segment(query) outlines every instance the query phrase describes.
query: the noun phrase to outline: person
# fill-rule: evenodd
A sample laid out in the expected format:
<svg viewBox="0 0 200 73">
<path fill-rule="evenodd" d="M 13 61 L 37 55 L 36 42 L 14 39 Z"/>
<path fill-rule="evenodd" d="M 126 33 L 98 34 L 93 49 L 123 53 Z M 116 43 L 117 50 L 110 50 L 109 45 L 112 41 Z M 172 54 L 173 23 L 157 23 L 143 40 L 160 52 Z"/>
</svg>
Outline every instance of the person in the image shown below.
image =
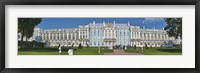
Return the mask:
<svg viewBox="0 0 200 73">
<path fill-rule="evenodd" d="M 73 42 L 72 47 L 70 47 L 68 51 L 68 55 L 73 55 L 74 49 L 73 48 L 74 44 Z"/>
<path fill-rule="evenodd" d="M 59 53 L 59 55 L 62 55 L 62 45 L 59 44 L 59 49 L 58 47 Z"/>
<path fill-rule="evenodd" d="M 143 49 L 145 48 L 141 47 L 142 52 L 141 50 L 142 54 L 143 53 Z"/>
<path fill-rule="evenodd" d="M 68 51 L 68 55 L 73 55 L 73 51 L 74 51 L 71 47 Z"/>
</svg>

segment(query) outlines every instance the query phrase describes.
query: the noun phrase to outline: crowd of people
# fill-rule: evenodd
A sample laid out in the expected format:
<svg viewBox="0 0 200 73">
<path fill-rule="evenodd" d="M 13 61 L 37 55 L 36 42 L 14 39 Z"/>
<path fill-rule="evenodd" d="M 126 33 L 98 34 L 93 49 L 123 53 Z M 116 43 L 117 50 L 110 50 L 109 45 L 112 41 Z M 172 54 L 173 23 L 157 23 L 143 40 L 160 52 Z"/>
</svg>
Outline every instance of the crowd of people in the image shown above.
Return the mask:
<svg viewBox="0 0 200 73">
<path fill-rule="evenodd" d="M 72 47 L 66 48 L 65 49 L 69 50 L 67 51 L 68 55 L 74 55 L 75 48 L 74 50 L 73 45 L 72 43 Z M 126 46 L 118 45 L 114 45 L 116 46 L 109 46 L 113 48 L 111 49 L 125 49 L 126 51 Z M 64 45 L 60 45 L 59 43 L 58 48 L 59 55 L 62 55 L 62 49 L 64 49 Z M 145 48 L 141 47 L 140 47 L 142 51 L 143 54 L 143 49 Z M 109 47 L 107 45 L 105 48 L 109 49 Z M 139 51 L 139 49 L 136 50 Z"/>
<path fill-rule="evenodd" d="M 72 47 L 66 49 L 68 49 L 68 53 L 67 51 L 68 55 L 73 55 L 74 53 L 73 44 Z M 59 55 L 62 55 L 62 49 L 64 46 L 59 44 L 58 47 Z"/>
</svg>

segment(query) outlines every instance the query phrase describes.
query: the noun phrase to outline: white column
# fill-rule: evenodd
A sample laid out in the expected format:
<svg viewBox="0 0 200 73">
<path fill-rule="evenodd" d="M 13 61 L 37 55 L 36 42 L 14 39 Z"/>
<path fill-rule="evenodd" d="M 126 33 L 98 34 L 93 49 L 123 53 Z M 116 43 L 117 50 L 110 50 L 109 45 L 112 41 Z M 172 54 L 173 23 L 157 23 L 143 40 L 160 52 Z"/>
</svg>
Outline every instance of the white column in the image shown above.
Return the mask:
<svg viewBox="0 0 200 73">
<path fill-rule="evenodd" d="M 65 33 L 63 33 L 63 40 L 65 40 Z"/>
<path fill-rule="evenodd" d="M 51 33 L 47 33 L 49 34 L 49 40 L 51 40 Z"/>
<path fill-rule="evenodd" d="M 107 30 L 107 35 L 106 33 L 108 39 L 109 36 L 110 38 L 109 34 L 109 30 Z"/>
<path fill-rule="evenodd" d="M 87 39 L 88 35 L 87 37 L 88 32 L 86 30 L 85 33 L 85 39 Z M 87 42 L 86 41 L 86 43 L 87 43 Z"/>
<path fill-rule="evenodd" d="M 86 40 L 87 38 L 87 31 L 83 31 L 86 32 L 84 34 Z M 85 41 L 85 43 L 86 43 L 86 42 Z"/>
<path fill-rule="evenodd" d="M 81 36 L 83 40 L 83 31 L 80 31 L 82 32 Z"/>
<path fill-rule="evenodd" d="M 140 32 L 137 32 L 135 33 L 136 37 L 135 35 L 136 39 L 140 39 L 141 37 L 140 36 Z"/>
<path fill-rule="evenodd" d="M 42 40 L 44 40 L 44 34 L 42 34 Z"/>
<path fill-rule="evenodd" d="M 133 39 L 133 32 L 131 30 L 131 39 Z M 131 44 L 132 44 L 132 43 L 131 42 Z"/>
<path fill-rule="evenodd" d="M 160 34 L 160 40 L 162 40 L 162 34 Z"/>
<path fill-rule="evenodd" d="M 73 40 L 73 34 L 71 32 L 71 40 Z"/>
<path fill-rule="evenodd" d="M 45 33 L 45 40 L 47 40 L 47 33 Z"/>
<path fill-rule="evenodd" d="M 103 39 L 105 38 L 105 30 L 103 30 L 104 34 Z"/>
<path fill-rule="evenodd" d="M 151 41 L 152 37 L 151 39 L 151 33 L 149 35 Z"/>
<path fill-rule="evenodd" d="M 167 40 L 169 40 L 169 35 L 167 35 Z"/>
<path fill-rule="evenodd" d="M 74 33 L 75 39 L 76 41 L 76 33 Z"/>
<path fill-rule="evenodd" d="M 156 40 L 160 39 L 159 38 L 159 35 L 157 33 L 157 37 Z"/>
<path fill-rule="evenodd" d="M 135 39 L 139 39 L 140 35 L 139 37 L 139 32 L 134 32 L 134 37 Z"/>
<path fill-rule="evenodd" d="M 139 32 L 134 32 L 135 34 L 135 39 L 139 39 L 140 38 L 139 34 L 140 36 Z"/>
<path fill-rule="evenodd" d="M 137 39 L 136 38 L 135 35 L 136 37 L 136 32 L 134 31 L 133 30 L 132 37 L 133 39 Z"/>
<path fill-rule="evenodd" d="M 134 39 L 138 39 L 139 38 L 138 34 L 139 36 L 139 32 L 135 32 L 137 31 L 133 32 L 133 37 Z"/>
<path fill-rule="evenodd" d="M 80 29 L 79 31 L 79 40 L 80 38 Z"/>
<path fill-rule="evenodd" d="M 112 30 L 110 30 L 110 36 L 112 39 Z"/>
<path fill-rule="evenodd" d="M 60 41 L 61 39 L 61 33 L 60 32 L 58 33 L 59 37 L 58 35 Z"/>
<path fill-rule="evenodd" d="M 57 33 L 56 37 L 57 35 L 57 39 L 55 40 L 59 40 L 59 33 Z"/>
<path fill-rule="evenodd" d="M 55 40 L 57 40 L 58 39 L 57 34 L 56 32 L 55 34 Z"/>
<path fill-rule="evenodd" d="M 148 40 L 148 33 L 146 33 L 146 40 Z"/>
<path fill-rule="evenodd" d="M 116 38 L 116 30 L 114 30 L 114 38 Z M 115 42 L 116 43 L 116 42 Z M 115 45 L 116 45 L 116 44 Z"/>
<path fill-rule="evenodd" d="M 52 40 L 54 40 L 54 33 L 52 33 Z"/>
<path fill-rule="evenodd" d="M 166 40 L 166 34 L 164 34 L 164 40 Z"/>
<path fill-rule="evenodd" d="M 67 40 L 70 40 L 68 38 L 69 34 L 67 31 Z"/>
<path fill-rule="evenodd" d="M 59 33 L 56 33 L 56 40 L 59 40 Z"/>
<path fill-rule="evenodd" d="M 87 39 L 87 31 L 85 29 L 84 34 L 84 39 Z"/>
</svg>

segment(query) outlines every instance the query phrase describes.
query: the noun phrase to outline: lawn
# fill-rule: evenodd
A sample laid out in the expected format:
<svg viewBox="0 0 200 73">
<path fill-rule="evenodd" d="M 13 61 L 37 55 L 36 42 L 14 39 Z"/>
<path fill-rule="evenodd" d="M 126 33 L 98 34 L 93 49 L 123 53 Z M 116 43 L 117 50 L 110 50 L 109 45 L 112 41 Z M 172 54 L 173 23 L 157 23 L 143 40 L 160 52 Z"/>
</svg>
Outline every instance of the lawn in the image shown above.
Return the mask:
<svg viewBox="0 0 200 73">
<path fill-rule="evenodd" d="M 98 48 L 97 47 L 93 47 L 87 48 L 88 47 L 83 47 L 83 49 L 80 49 L 76 50 L 74 54 L 77 55 L 103 55 L 103 53 L 107 53 L 114 52 L 112 50 L 106 49 L 101 49 L 99 54 L 98 52 Z"/>
<path fill-rule="evenodd" d="M 35 48 L 19 49 L 18 51 L 18 55 L 59 55 L 58 50 L 58 48 L 54 47 L 47 47 L 45 48 Z M 148 49 L 144 49 L 143 54 L 148 55 L 181 55 L 182 53 L 182 49 L 171 49 L 161 48 L 163 49 L 157 48 L 150 48 Z M 111 53 L 114 51 L 107 49 L 101 49 L 101 51 L 102 52 L 98 53 L 98 47 L 92 47 L 86 48 L 88 47 L 84 47 L 81 49 L 77 49 L 79 48 L 75 47 L 76 50 L 74 52 L 75 55 L 103 55 L 103 53 Z M 130 52 L 137 53 L 137 50 L 132 48 L 127 48 L 129 49 L 125 50 L 125 52 L 129 52 L 130 54 Z M 62 49 L 62 55 L 66 55 L 68 54 L 67 51 L 69 50 L 65 49 Z M 139 53 L 141 53 L 141 50 L 139 50 Z"/>
<path fill-rule="evenodd" d="M 20 49 L 18 51 L 18 55 L 59 55 L 58 50 L 58 48 L 52 47 L 47 47 L 45 48 L 34 48 Z M 101 51 L 102 52 L 98 53 L 98 47 L 92 47 L 86 48 L 88 47 L 84 47 L 81 49 L 77 49 L 79 48 L 75 47 L 76 50 L 74 52 L 75 55 L 102 55 L 104 53 L 109 53 L 114 51 L 107 49 L 101 49 Z M 62 49 L 62 55 L 67 55 L 68 53 L 67 54 L 67 49 Z"/>
<path fill-rule="evenodd" d="M 161 48 L 163 49 L 157 48 L 148 48 L 150 49 L 145 49 L 143 50 L 143 54 L 148 55 L 182 55 L 182 49 L 178 49 L 172 48 L 174 49 L 170 48 Z M 132 48 L 128 48 L 130 49 L 125 50 L 125 52 L 137 52 L 137 50 Z M 141 53 L 141 50 L 139 50 L 139 53 Z"/>
</svg>

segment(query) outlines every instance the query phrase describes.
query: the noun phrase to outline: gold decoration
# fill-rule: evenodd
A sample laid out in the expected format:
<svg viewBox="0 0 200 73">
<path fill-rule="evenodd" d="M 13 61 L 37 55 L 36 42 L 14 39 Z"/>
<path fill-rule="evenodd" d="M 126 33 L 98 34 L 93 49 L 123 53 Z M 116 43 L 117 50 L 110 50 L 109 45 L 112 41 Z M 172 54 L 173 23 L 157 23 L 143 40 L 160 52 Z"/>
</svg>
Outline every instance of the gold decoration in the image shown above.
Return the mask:
<svg viewBox="0 0 200 73">
<path fill-rule="evenodd" d="M 108 25 L 108 27 L 112 27 L 112 23 L 110 22 L 106 25 Z"/>
</svg>

